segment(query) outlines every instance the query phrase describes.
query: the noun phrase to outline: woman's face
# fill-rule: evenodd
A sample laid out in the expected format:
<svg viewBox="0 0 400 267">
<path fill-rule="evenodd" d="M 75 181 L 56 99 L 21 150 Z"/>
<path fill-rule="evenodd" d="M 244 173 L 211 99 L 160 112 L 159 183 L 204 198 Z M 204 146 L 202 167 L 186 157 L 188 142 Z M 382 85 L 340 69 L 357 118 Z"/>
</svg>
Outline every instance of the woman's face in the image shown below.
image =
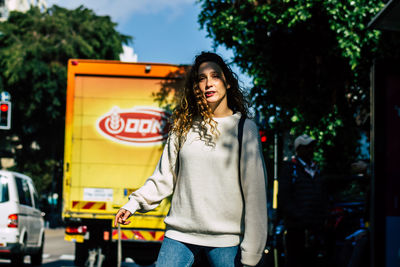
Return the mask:
<svg viewBox="0 0 400 267">
<path fill-rule="evenodd" d="M 212 109 L 221 104 L 228 106 L 227 105 L 227 95 L 226 97 L 227 90 L 230 86 L 226 84 L 226 80 L 224 76 L 223 72 L 219 65 L 211 61 L 207 61 L 202 63 L 199 67 L 198 74 L 198 81 L 199 87 L 203 94 L 207 102 Z"/>
</svg>

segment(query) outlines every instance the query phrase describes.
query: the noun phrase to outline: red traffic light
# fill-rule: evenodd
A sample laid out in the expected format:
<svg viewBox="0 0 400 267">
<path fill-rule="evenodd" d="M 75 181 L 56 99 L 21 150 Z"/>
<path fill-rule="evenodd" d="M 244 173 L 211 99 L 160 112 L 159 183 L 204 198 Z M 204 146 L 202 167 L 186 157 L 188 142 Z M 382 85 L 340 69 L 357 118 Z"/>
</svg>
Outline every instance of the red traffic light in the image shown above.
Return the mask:
<svg viewBox="0 0 400 267">
<path fill-rule="evenodd" d="M 8 104 L 1 104 L 0 106 L 0 110 L 1 112 L 5 112 L 8 111 L 9 107 Z"/>
<path fill-rule="evenodd" d="M 267 142 L 267 138 L 266 131 L 259 131 L 260 136 L 261 140 L 262 144 L 263 143 Z"/>
<path fill-rule="evenodd" d="M 7 101 L 0 101 L 0 130 L 7 130 L 11 129 L 11 102 Z"/>
</svg>

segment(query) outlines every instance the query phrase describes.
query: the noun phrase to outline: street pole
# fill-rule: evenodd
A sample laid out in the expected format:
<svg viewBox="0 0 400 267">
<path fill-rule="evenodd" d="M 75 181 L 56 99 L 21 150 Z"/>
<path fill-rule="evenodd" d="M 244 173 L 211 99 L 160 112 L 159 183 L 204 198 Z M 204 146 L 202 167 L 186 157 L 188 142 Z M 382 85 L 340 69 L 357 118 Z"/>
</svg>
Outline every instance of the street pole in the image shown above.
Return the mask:
<svg viewBox="0 0 400 267">
<path fill-rule="evenodd" d="M 278 184 L 278 134 L 279 133 L 275 132 L 274 137 L 274 172 L 273 193 L 273 205 L 272 205 L 274 217 L 273 219 L 273 223 L 274 227 L 276 224 L 277 208 L 278 202 L 277 204 Z M 274 267 L 278 267 L 278 251 L 276 245 L 274 247 Z"/>
</svg>

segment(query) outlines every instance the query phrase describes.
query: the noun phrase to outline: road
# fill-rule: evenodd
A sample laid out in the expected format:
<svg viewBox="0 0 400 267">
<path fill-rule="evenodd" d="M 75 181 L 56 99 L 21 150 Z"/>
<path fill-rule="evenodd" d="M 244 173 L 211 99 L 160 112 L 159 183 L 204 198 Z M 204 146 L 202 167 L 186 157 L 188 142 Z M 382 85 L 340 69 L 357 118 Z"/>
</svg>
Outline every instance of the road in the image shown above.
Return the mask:
<svg viewBox="0 0 400 267">
<path fill-rule="evenodd" d="M 58 229 L 46 229 L 45 238 L 45 242 L 42 267 L 74 267 L 74 243 L 65 241 L 64 238 L 64 231 L 63 227 Z M 143 267 L 143 266 L 135 264 L 132 260 L 126 259 L 121 265 L 121 267 Z M 9 260 L 0 259 L 0 267 L 10 267 L 11 265 Z M 25 262 L 27 266 L 30 262 L 29 256 L 25 256 Z M 148 267 L 152 267 L 155 265 L 150 265 Z"/>
</svg>

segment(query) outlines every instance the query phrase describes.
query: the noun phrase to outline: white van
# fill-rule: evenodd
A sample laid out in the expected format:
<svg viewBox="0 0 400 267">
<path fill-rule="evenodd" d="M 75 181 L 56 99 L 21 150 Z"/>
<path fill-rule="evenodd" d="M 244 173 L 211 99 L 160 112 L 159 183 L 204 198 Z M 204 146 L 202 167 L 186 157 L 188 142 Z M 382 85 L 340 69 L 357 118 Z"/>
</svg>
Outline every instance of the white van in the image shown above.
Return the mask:
<svg viewBox="0 0 400 267">
<path fill-rule="evenodd" d="M 0 170 L 0 258 L 6 258 L 11 259 L 12 264 L 19 266 L 23 265 L 25 255 L 30 255 L 32 265 L 42 265 L 42 258 L 44 242 L 44 220 L 41 212 L 39 208 L 39 198 L 31 178 L 22 174 L 14 172 Z"/>
</svg>

